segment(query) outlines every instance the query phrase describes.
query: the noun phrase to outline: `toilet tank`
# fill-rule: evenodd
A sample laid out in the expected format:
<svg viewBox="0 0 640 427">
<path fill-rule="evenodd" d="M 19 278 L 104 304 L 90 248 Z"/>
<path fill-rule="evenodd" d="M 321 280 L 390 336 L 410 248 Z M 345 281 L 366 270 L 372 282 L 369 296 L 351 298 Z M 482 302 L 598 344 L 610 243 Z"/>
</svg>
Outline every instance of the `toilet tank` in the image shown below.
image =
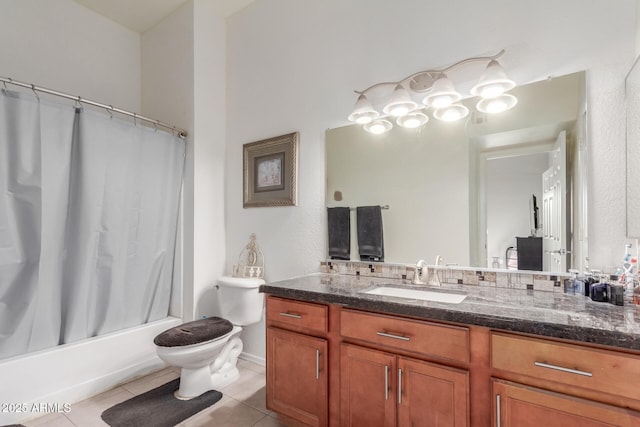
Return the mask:
<svg viewBox="0 0 640 427">
<path fill-rule="evenodd" d="M 264 295 L 259 292 L 259 286 L 265 283 L 264 279 L 252 278 L 229 277 L 225 276 L 219 279 L 217 288 L 218 292 L 218 304 L 221 316 L 236 325 L 241 326 L 249 325 L 260 321 L 262 317 L 264 304 Z"/>
</svg>

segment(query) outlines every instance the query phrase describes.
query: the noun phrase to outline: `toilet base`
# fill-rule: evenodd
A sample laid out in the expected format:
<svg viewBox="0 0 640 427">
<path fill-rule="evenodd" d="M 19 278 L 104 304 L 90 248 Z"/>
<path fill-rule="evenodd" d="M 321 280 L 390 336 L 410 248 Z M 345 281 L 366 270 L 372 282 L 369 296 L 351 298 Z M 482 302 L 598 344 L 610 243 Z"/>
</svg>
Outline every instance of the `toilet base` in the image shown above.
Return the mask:
<svg viewBox="0 0 640 427">
<path fill-rule="evenodd" d="M 239 377 L 239 372 L 237 368 L 237 360 L 243 349 L 243 343 L 236 333 L 226 344 L 220 354 L 212 364 L 197 368 L 181 368 L 180 385 L 179 389 L 174 393 L 175 397 L 181 400 L 188 400 L 198 396 L 210 390 L 218 390 L 236 381 Z"/>
</svg>

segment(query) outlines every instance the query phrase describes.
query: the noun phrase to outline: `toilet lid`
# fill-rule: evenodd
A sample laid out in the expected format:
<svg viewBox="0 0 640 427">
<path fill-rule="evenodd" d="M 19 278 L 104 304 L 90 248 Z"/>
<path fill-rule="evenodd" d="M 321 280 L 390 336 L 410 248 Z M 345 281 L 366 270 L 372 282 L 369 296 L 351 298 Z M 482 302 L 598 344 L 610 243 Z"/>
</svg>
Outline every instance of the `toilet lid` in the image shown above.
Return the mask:
<svg viewBox="0 0 640 427">
<path fill-rule="evenodd" d="M 232 331 L 233 327 L 232 323 L 226 319 L 214 317 L 188 322 L 165 331 L 155 337 L 154 342 L 157 346 L 168 347 L 184 346 L 196 344 L 212 340 L 227 334 Z"/>
</svg>

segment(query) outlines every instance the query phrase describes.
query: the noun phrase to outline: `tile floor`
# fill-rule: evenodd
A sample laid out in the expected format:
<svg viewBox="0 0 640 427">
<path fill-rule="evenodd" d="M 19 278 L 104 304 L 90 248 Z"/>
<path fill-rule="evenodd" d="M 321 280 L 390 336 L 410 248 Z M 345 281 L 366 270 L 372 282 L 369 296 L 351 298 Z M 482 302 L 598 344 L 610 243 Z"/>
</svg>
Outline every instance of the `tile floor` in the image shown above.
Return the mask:
<svg viewBox="0 0 640 427">
<path fill-rule="evenodd" d="M 213 426 L 218 427 L 264 427 L 281 426 L 275 414 L 266 409 L 265 402 L 265 367 L 239 359 L 238 366 L 241 375 L 237 381 L 219 390 L 223 393 L 222 399 L 212 406 L 198 413 L 177 425 L 183 427 Z M 27 427 L 97 427 L 108 426 L 101 418 L 101 413 L 109 407 L 157 387 L 179 377 L 179 370 L 174 368 L 167 368 L 121 385 L 103 393 L 72 405 L 70 413 L 59 413 L 51 414 L 21 423 Z"/>
</svg>

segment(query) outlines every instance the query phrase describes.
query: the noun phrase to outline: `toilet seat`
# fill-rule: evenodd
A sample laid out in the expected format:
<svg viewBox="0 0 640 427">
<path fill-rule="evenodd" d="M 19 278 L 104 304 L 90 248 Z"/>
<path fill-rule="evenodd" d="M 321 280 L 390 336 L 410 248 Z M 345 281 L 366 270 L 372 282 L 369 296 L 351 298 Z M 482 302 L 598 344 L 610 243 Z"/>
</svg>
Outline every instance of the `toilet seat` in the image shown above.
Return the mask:
<svg viewBox="0 0 640 427">
<path fill-rule="evenodd" d="M 167 330 L 158 335 L 154 339 L 154 344 L 161 347 L 177 347 L 193 345 L 211 341 L 228 334 L 233 330 L 233 325 L 229 320 L 218 317 L 211 317 L 185 323 Z"/>
</svg>

